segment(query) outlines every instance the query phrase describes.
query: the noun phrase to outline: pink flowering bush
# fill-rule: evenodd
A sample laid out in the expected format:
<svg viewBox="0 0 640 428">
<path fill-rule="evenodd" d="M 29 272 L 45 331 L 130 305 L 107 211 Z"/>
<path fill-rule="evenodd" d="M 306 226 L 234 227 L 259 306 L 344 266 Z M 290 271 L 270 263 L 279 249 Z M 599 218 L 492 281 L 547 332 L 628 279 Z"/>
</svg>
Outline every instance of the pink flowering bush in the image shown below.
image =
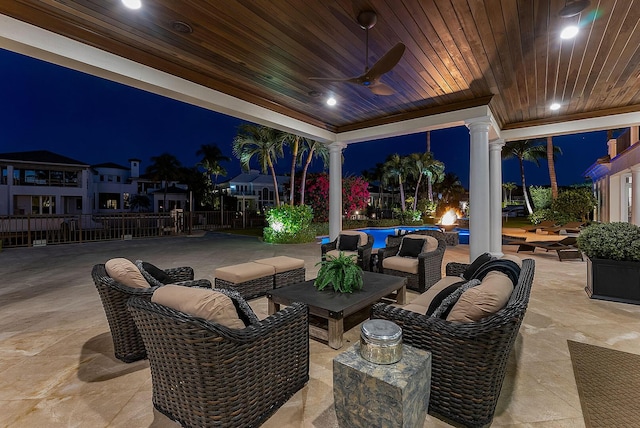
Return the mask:
<svg viewBox="0 0 640 428">
<path fill-rule="evenodd" d="M 306 181 L 306 193 L 305 198 L 307 203 L 312 207 L 314 215 L 314 221 L 319 222 L 324 222 L 328 221 L 329 207 L 329 176 L 325 173 L 309 175 Z M 342 196 L 343 202 L 342 212 L 348 218 L 356 212 L 365 210 L 368 204 L 369 198 L 368 183 L 360 177 L 349 177 L 343 179 L 343 192 Z"/>
</svg>

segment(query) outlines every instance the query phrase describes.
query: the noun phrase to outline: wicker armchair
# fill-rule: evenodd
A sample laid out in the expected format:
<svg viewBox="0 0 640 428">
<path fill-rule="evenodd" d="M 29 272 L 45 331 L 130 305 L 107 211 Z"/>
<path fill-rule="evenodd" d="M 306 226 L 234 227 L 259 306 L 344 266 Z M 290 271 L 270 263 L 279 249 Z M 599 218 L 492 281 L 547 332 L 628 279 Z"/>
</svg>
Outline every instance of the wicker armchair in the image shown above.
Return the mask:
<svg viewBox="0 0 640 428">
<path fill-rule="evenodd" d="M 431 352 L 432 356 L 431 390 L 429 405 L 429 413 L 469 427 L 479 427 L 491 424 L 505 375 L 507 360 L 516 338 L 527 307 L 535 269 L 534 260 L 524 259 L 518 282 L 506 306 L 495 314 L 476 322 L 468 323 L 451 322 L 379 303 L 373 306 L 371 317 L 391 320 L 402 327 L 404 343 Z M 461 273 L 467 265 L 457 263 L 447 265 L 447 273 Z"/>
<path fill-rule="evenodd" d="M 390 235 L 387 239 L 387 247 L 378 250 L 378 271 L 385 274 L 404 277 L 407 277 L 407 288 L 420 292 L 423 292 L 442 278 L 442 260 L 447 246 L 445 236 L 442 232 L 435 230 L 422 230 L 409 234 L 410 235 L 425 235 L 435 237 L 438 241 L 438 246 L 436 250 L 430 252 L 420 253 L 418 256 L 418 272 L 417 274 L 386 268 L 383 267 L 384 259 L 390 257 L 396 256 L 398 252 L 403 238 L 408 235 L 398 236 Z"/>
<path fill-rule="evenodd" d="M 371 255 L 372 249 L 374 242 L 374 238 L 371 234 L 366 234 L 367 238 L 367 244 L 357 247 L 357 263 L 363 270 L 367 271 L 371 271 Z M 326 260 L 326 254 L 330 251 L 338 249 L 338 237 L 335 240 L 321 246 L 321 256 L 323 261 Z"/>
<path fill-rule="evenodd" d="M 157 410 L 186 427 L 258 427 L 309 380 L 309 360 L 308 307 L 301 303 L 296 303 L 259 322 L 240 330 L 234 330 L 172 309 L 141 298 L 132 298 L 128 304 L 146 346 L 152 375 L 153 405 Z"/>
<path fill-rule="evenodd" d="M 116 358 L 124 362 L 129 363 L 146 358 L 146 353 L 144 345 L 133 320 L 125 305 L 129 297 L 138 296 L 150 299 L 153 292 L 157 287 L 143 288 L 131 288 L 120 283 L 111 278 L 106 272 L 104 263 L 93 266 L 92 277 L 101 299 L 110 328 L 112 336 Z M 163 270 L 178 283 L 183 285 L 211 287 L 211 282 L 205 279 L 193 281 L 194 273 L 190 266 Z"/>
</svg>

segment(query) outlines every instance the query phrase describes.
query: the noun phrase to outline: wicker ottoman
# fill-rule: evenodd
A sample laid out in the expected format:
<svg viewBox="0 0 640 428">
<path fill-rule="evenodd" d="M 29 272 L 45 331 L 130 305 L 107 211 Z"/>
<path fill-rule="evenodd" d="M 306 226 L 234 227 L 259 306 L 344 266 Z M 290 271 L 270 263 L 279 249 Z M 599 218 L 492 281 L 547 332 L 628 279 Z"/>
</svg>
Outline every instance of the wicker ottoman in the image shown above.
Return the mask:
<svg viewBox="0 0 640 428">
<path fill-rule="evenodd" d="M 238 291 L 246 300 L 264 295 L 266 291 L 274 289 L 274 280 L 275 268 L 269 265 L 251 262 L 223 267 L 215 270 L 215 288 L 226 288 Z"/>
<path fill-rule="evenodd" d="M 296 283 L 305 282 L 305 275 L 304 260 L 294 258 L 285 256 L 278 256 L 254 261 L 257 263 L 263 264 L 274 267 L 275 271 L 275 277 L 274 288 L 278 288 Z"/>
</svg>

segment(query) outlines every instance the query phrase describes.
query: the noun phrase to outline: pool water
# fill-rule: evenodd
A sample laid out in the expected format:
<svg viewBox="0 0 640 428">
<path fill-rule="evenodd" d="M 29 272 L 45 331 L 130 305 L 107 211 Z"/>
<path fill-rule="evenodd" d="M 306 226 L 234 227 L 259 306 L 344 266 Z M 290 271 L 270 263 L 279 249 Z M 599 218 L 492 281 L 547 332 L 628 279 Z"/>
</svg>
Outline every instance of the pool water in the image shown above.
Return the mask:
<svg viewBox="0 0 640 428">
<path fill-rule="evenodd" d="M 374 239 L 373 249 L 383 248 L 385 245 L 385 240 L 388 235 L 395 235 L 398 230 L 408 231 L 425 230 L 439 230 L 439 228 L 435 226 L 420 226 L 416 227 L 404 226 L 399 226 L 392 228 L 375 228 L 357 229 L 359 230 L 372 235 Z M 453 230 L 459 232 L 459 244 L 469 244 L 469 229 L 456 228 Z M 329 242 L 329 237 L 322 237 L 322 244 Z"/>
</svg>

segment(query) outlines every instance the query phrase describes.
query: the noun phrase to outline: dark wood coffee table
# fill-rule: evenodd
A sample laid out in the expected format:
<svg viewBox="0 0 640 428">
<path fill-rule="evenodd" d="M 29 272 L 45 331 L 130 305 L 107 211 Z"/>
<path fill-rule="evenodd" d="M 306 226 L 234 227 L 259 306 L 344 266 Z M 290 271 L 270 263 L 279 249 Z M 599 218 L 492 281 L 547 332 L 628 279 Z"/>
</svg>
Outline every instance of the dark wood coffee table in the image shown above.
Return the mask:
<svg viewBox="0 0 640 428">
<path fill-rule="evenodd" d="M 267 291 L 268 309 L 270 315 L 275 313 L 280 309 L 280 305 L 289 305 L 294 302 L 301 302 L 308 305 L 310 314 L 327 321 L 327 328 L 320 327 L 310 324 L 310 337 L 329 343 L 330 348 L 337 349 L 343 346 L 344 318 L 361 310 L 375 303 L 385 297 L 393 295 L 398 304 L 404 305 L 406 300 L 406 278 L 364 271 L 363 276 L 363 289 L 352 293 L 340 293 L 329 290 L 318 291 L 314 286 L 314 280 L 304 282 L 277 289 Z"/>
</svg>

